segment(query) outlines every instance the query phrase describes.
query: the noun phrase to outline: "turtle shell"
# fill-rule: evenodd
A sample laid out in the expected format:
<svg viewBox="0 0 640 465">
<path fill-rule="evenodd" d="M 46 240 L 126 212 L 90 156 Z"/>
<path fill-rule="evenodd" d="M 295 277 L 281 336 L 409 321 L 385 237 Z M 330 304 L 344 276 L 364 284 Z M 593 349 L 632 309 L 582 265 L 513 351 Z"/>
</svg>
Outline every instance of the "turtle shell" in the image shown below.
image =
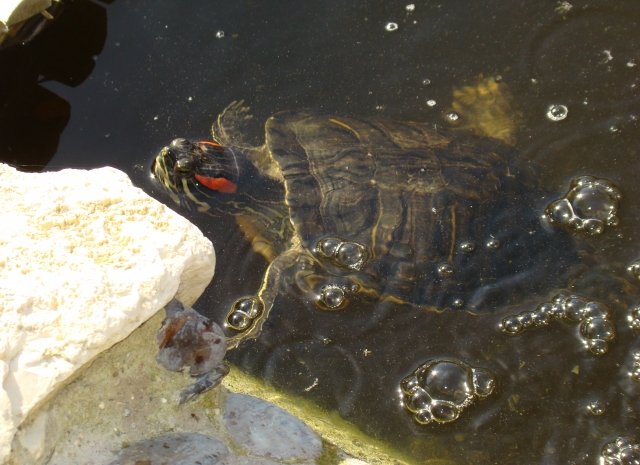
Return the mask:
<svg viewBox="0 0 640 465">
<path fill-rule="evenodd" d="M 430 125 L 385 120 L 333 117 L 308 111 L 289 111 L 274 115 L 266 122 L 266 141 L 269 152 L 282 171 L 291 221 L 305 250 L 314 258 L 299 260 L 296 276 L 299 286 L 321 300 L 324 292 L 337 299 L 324 307 L 343 308 L 343 296 L 333 296 L 331 289 L 343 289 L 342 295 L 356 290 L 369 299 L 390 299 L 420 306 L 477 310 L 549 288 L 566 282 L 566 272 L 555 258 L 573 254 L 573 247 L 564 232 L 547 230 L 540 224 L 539 203 L 545 201 L 541 192 L 528 183 L 535 176 L 518 165 L 515 150 L 497 141 L 471 136 L 469 131 L 436 129 Z"/>
</svg>

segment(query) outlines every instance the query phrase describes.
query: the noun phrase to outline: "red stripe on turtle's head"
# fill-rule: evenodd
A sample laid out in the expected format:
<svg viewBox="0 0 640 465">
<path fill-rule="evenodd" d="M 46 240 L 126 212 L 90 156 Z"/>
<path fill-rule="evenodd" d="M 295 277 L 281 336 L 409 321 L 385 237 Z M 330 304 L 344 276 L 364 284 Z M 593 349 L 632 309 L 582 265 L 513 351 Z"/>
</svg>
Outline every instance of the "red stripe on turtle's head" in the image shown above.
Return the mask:
<svg viewBox="0 0 640 465">
<path fill-rule="evenodd" d="M 235 193 L 237 189 L 237 185 L 223 177 L 215 178 L 205 177 L 197 174 L 193 177 L 199 182 L 210 189 L 218 191 L 224 193 Z"/>
</svg>

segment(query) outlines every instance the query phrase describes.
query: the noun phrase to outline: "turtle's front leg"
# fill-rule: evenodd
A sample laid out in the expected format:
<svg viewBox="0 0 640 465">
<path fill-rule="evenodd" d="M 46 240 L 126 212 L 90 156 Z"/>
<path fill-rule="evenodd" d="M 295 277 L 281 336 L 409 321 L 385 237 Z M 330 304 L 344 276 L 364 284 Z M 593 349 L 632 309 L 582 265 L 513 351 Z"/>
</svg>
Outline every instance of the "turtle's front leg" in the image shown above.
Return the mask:
<svg viewBox="0 0 640 465">
<path fill-rule="evenodd" d="M 245 141 L 244 135 L 246 123 L 250 121 L 253 117 L 249 112 L 249 108 L 243 106 L 244 100 L 238 102 L 234 101 L 223 110 L 213 125 L 212 130 L 213 139 L 224 146 L 245 147 L 249 149 L 252 145 Z"/>
<path fill-rule="evenodd" d="M 212 128 L 213 139 L 223 146 L 231 148 L 238 151 L 258 169 L 260 173 L 279 182 L 284 182 L 284 179 L 278 166 L 271 156 L 266 146 L 255 147 L 246 140 L 247 124 L 252 121 L 253 117 L 249 112 L 249 108 L 243 106 L 244 101 L 232 102 L 218 117 Z"/>
<path fill-rule="evenodd" d="M 283 271 L 293 265 L 302 251 L 298 240 L 293 246 L 278 256 L 269 266 L 265 274 L 261 287 L 256 296 L 251 296 L 240 298 L 233 303 L 225 320 L 225 325 L 231 329 L 239 333 L 227 339 L 227 349 L 234 349 L 244 340 L 257 338 L 260 334 L 264 323 L 268 317 L 279 291 Z"/>
</svg>

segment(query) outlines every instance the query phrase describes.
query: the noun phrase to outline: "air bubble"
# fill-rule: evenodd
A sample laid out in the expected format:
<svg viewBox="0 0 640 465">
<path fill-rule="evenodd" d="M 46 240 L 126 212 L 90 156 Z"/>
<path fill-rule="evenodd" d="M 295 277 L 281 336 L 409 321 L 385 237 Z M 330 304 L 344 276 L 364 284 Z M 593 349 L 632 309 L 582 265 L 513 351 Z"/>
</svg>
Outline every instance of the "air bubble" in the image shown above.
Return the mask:
<svg viewBox="0 0 640 465">
<path fill-rule="evenodd" d="M 426 100 L 428 101 L 426 102 L 428 106 L 432 107 L 436 105 L 436 101 L 431 99 L 430 100 Z"/>
<path fill-rule="evenodd" d="M 541 326 L 548 325 L 550 321 L 551 318 L 549 313 L 538 311 L 537 311 L 533 313 L 533 321 L 536 326 Z"/>
<path fill-rule="evenodd" d="M 341 244 L 340 240 L 336 238 L 326 238 L 318 243 L 318 250 L 321 251 L 324 256 L 329 257 L 333 257 L 336 251 Z"/>
<path fill-rule="evenodd" d="M 427 408 L 431 402 L 430 396 L 421 388 L 417 388 L 410 397 L 406 404 L 408 410 L 414 413 L 416 413 Z"/>
<path fill-rule="evenodd" d="M 588 318 L 583 321 L 580 327 L 581 334 L 587 339 L 609 341 L 613 340 L 615 336 L 615 331 L 612 324 L 608 319 L 602 318 Z"/>
<path fill-rule="evenodd" d="M 457 123 L 459 119 L 460 118 L 458 114 L 454 112 L 450 112 L 445 115 L 446 120 L 451 123 Z"/>
<path fill-rule="evenodd" d="M 589 349 L 593 354 L 597 355 L 601 355 L 605 354 L 608 350 L 608 345 L 606 341 L 599 339 L 589 340 L 588 345 Z"/>
<path fill-rule="evenodd" d="M 492 237 L 487 241 L 486 245 L 489 249 L 493 249 L 493 250 L 497 249 L 501 246 L 501 242 L 497 239 Z"/>
<path fill-rule="evenodd" d="M 428 86 L 431 82 L 431 80 L 427 78 L 426 78 L 422 80 L 422 84 L 426 86 L 427 84 Z"/>
<path fill-rule="evenodd" d="M 598 220 L 605 220 L 610 217 L 615 207 L 609 194 L 599 186 L 594 185 L 585 186 L 576 192 L 571 202 L 574 213 L 581 218 L 588 218 Z"/>
<path fill-rule="evenodd" d="M 473 371 L 473 375 L 472 377 L 474 386 L 475 394 L 481 397 L 485 397 L 491 394 L 495 387 L 495 380 L 492 374 L 486 370 L 476 368 L 471 371 Z"/>
<path fill-rule="evenodd" d="M 553 222 L 564 224 L 568 224 L 574 216 L 573 210 L 569 202 L 565 199 L 561 199 L 561 200 L 554 202 L 547 207 L 547 214 Z"/>
<path fill-rule="evenodd" d="M 215 35 L 217 37 L 215 38 L 221 39 L 225 37 L 225 35 L 224 31 L 220 30 L 218 30 Z"/>
<path fill-rule="evenodd" d="M 580 298 L 571 298 L 565 305 L 566 312 L 564 317 L 573 322 L 581 321 L 583 317 L 583 314 L 587 304 L 587 300 Z"/>
<path fill-rule="evenodd" d="M 549 120 L 554 121 L 559 121 L 563 120 L 567 117 L 568 113 L 568 108 L 564 105 L 552 105 L 548 107 L 546 115 Z"/>
<path fill-rule="evenodd" d="M 526 311 L 521 313 L 518 317 L 521 323 L 523 328 L 525 328 L 525 329 L 533 324 L 533 316 L 531 312 L 526 312 Z"/>
<path fill-rule="evenodd" d="M 588 406 L 588 408 L 589 412 L 596 416 L 599 416 L 605 413 L 605 405 L 603 402 L 599 401 L 592 401 Z"/>
<path fill-rule="evenodd" d="M 390 22 L 386 24 L 385 29 L 388 31 L 394 31 L 398 29 L 398 24 L 393 22 Z"/>
<path fill-rule="evenodd" d="M 247 329 L 251 324 L 252 320 L 245 315 L 241 313 L 236 312 L 228 316 L 227 321 L 229 326 L 234 329 L 241 331 Z"/>
<path fill-rule="evenodd" d="M 476 248 L 476 243 L 473 241 L 465 241 L 461 243 L 460 247 L 462 251 L 469 253 L 474 252 Z"/>
<path fill-rule="evenodd" d="M 344 242 L 339 248 L 336 254 L 336 259 L 342 266 L 354 269 L 359 269 L 365 257 L 364 249 L 361 245 L 351 242 Z"/>
<path fill-rule="evenodd" d="M 452 264 L 448 262 L 443 262 L 445 263 L 441 263 L 438 267 L 438 272 L 441 276 L 446 277 L 452 276 L 454 272 L 454 268 Z"/>
<path fill-rule="evenodd" d="M 596 302 L 589 302 L 586 306 L 583 312 L 583 318 L 602 318 L 607 319 L 610 317 L 609 310 L 604 306 Z"/>
<path fill-rule="evenodd" d="M 405 5 L 407 6 L 405 7 L 407 11 L 414 11 L 415 9 L 415 4 L 407 4 L 409 5 Z"/>
<path fill-rule="evenodd" d="M 440 423 L 448 423 L 458 418 L 463 409 L 472 403 L 475 398 L 484 398 L 492 393 L 495 386 L 495 378 L 489 371 L 481 368 L 474 368 L 463 362 L 456 360 L 431 360 L 421 365 L 415 372 L 400 383 L 405 408 L 412 414 L 415 421 L 419 424 L 427 424 L 433 421 Z"/>
<path fill-rule="evenodd" d="M 604 225 L 601 220 L 590 219 L 583 222 L 583 227 L 585 232 L 592 235 L 596 235 L 602 233 L 604 230 Z"/>
<path fill-rule="evenodd" d="M 453 306 L 457 308 L 461 308 L 463 307 L 465 303 L 463 299 L 457 298 L 453 300 Z"/>
<path fill-rule="evenodd" d="M 260 313 L 259 306 L 255 300 L 256 299 L 240 299 L 236 304 L 235 309 L 239 311 L 244 313 L 251 318 L 256 318 Z"/>
<path fill-rule="evenodd" d="M 640 279 L 640 260 L 637 260 L 630 265 L 628 269 L 632 274 L 634 277 Z"/>
<path fill-rule="evenodd" d="M 327 285 L 322 288 L 319 298 L 319 301 L 321 304 L 329 309 L 337 309 L 345 303 L 346 299 L 345 293 L 343 289 L 335 285 Z"/>
<path fill-rule="evenodd" d="M 513 335 L 517 334 L 523 330 L 523 326 L 520 320 L 517 316 L 509 316 L 502 321 L 501 326 L 502 330 L 507 333 Z"/>
<path fill-rule="evenodd" d="M 431 407 L 431 414 L 434 420 L 441 423 L 446 423 L 451 422 L 457 419 L 460 413 L 458 408 L 450 402 L 435 401 Z"/>
</svg>

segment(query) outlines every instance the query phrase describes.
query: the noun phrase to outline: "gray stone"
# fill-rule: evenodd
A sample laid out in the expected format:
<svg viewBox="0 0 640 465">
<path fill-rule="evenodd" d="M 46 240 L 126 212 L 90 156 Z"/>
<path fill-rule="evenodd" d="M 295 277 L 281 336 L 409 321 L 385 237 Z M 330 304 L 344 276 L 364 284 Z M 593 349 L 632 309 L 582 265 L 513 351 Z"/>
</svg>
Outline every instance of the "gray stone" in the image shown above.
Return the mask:
<svg viewBox="0 0 640 465">
<path fill-rule="evenodd" d="M 282 465 L 282 462 L 275 462 L 267 459 L 254 457 L 244 457 L 236 459 L 231 465 Z M 312 465 L 316 462 L 296 462 L 296 465 Z"/>
<path fill-rule="evenodd" d="M 112 461 L 109 465 L 134 465 L 138 464 L 151 465 L 210 465 L 223 464 L 223 460 L 229 457 L 229 452 L 226 446 L 218 440 L 208 436 L 196 433 L 175 433 L 160 436 L 137 442 L 127 447 L 120 452 L 116 460 Z"/>
<path fill-rule="evenodd" d="M 279 460 L 314 460 L 320 456 L 322 449 L 321 439 L 304 423 L 284 410 L 270 403 L 254 397 L 240 394 L 230 394 L 227 398 L 224 417 L 226 428 L 234 441 L 247 450 L 249 454 L 256 456 Z"/>
</svg>

